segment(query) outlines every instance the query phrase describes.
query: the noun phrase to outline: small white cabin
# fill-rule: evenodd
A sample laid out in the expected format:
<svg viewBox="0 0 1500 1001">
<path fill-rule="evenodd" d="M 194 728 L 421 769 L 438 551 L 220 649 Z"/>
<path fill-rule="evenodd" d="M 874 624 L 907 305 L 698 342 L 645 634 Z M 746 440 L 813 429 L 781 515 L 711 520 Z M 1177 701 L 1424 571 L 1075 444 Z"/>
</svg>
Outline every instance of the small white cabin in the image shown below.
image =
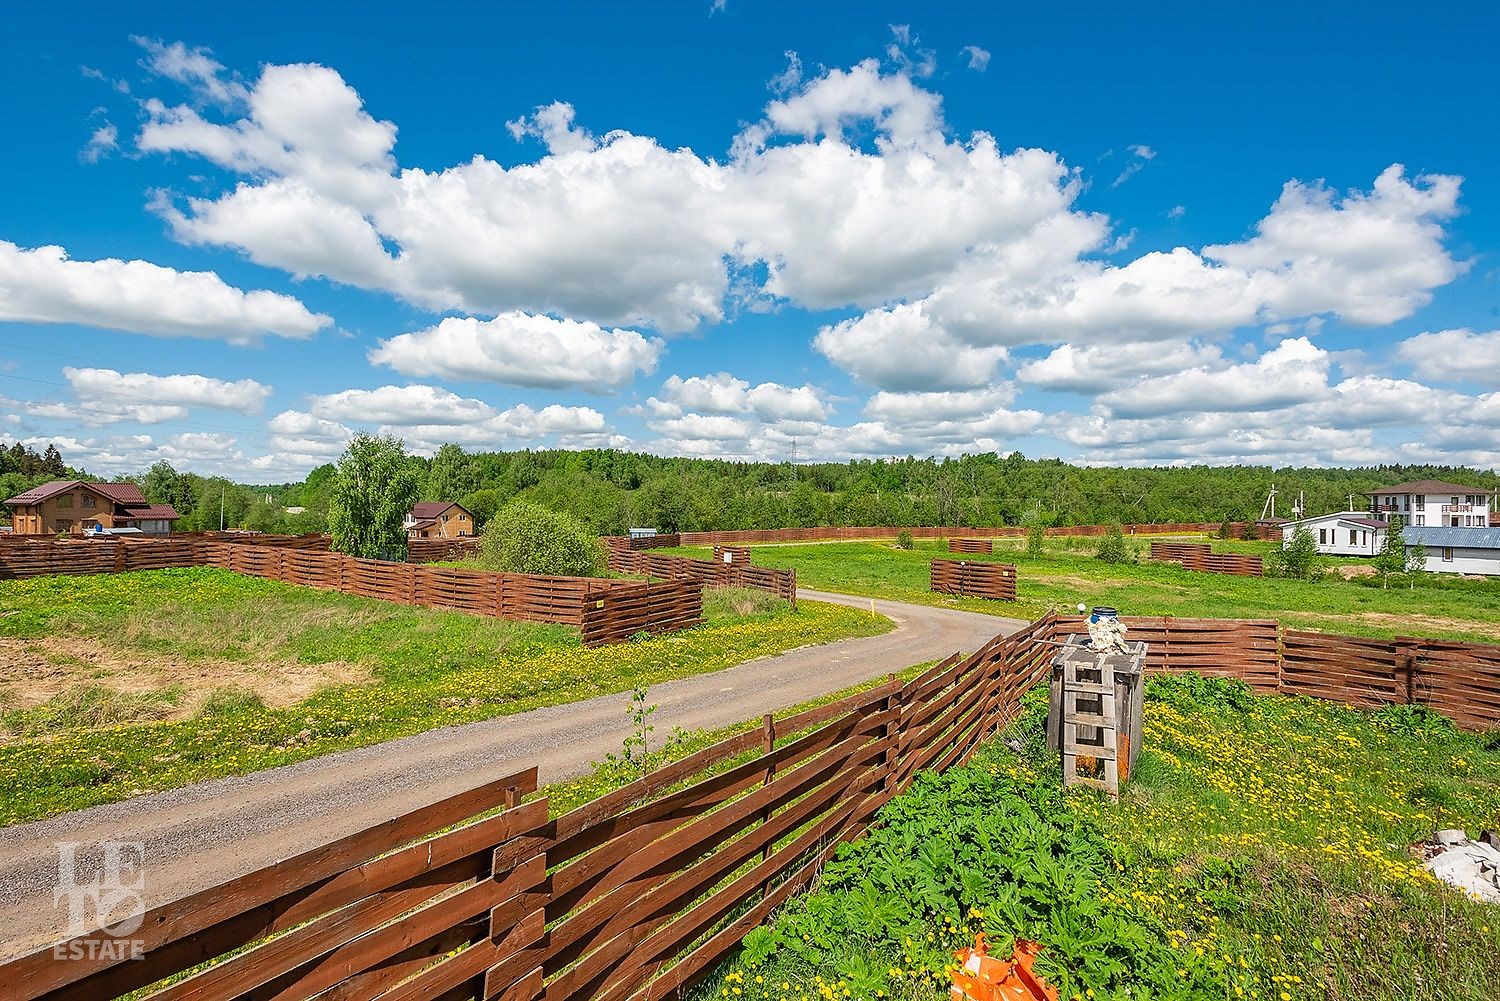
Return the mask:
<svg viewBox="0 0 1500 1001">
<path fill-rule="evenodd" d="M 1325 555 L 1348 556 L 1373 556 L 1379 553 L 1385 544 L 1387 523 L 1370 517 L 1366 511 L 1346 511 L 1287 523 L 1281 526 L 1284 547 L 1290 542 L 1299 527 L 1307 528 L 1317 542 L 1318 552 Z"/>
<path fill-rule="evenodd" d="M 1417 527 L 1409 526 L 1403 529 L 1402 538 L 1408 549 L 1418 545 L 1425 547 L 1426 557 L 1424 567 L 1428 572 L 1500 576 L 1500 528 L 1485 529 L 1442 527 Z"/>
</svg>

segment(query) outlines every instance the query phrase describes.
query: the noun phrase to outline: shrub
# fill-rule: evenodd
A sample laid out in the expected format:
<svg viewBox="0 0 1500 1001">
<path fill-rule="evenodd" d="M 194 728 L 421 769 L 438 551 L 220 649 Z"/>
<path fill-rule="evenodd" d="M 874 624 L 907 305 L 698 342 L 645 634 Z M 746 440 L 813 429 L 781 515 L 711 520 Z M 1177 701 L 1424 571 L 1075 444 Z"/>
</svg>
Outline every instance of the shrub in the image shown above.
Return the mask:
<svg viewBox="0 0 1500 1001">
<path fill-rule="evenodd" d="M 1103 562 L 1111 564 L 1123 564 L 1131 561 L 1131 554 L 1124 538 L 1122 527 L 1119 523 L 1112 523 L 1096 554 L 1096 558 Z"/>
<path fill-rule="evenodd" d="M 1027 532 L 1026 555 L 1030 558 L 1040 558 L 1044 547 L 1046 526 L 1040 522 L 1034 522 L 1027 526 Z"/>
<path fill-rule="evenodd" d="M 908 530 L 903 529 L 898 533 L 896 541 L 897 547 L 903 550 L 912 550 L 914 546 L 913 538 L 911 534 Z"/>
<path fill-rule="evenodd" d="M 1189 711 L 1208 710 L 1243 712 L 1251 707 L 1254 693 L 1248 684 L 1238 679 L 1206 676 L 1190 673 L 1154 676 L 1146 681 L 1145 689 L 1148 697 Z"/>
<path fill-rule="evenodd" d="M 1228 540 L 1232 538 L 1232 525 L 1228 518 L 1222 520 L 1219 528 L 1217 537 L 1222 540 Z"/>
<path fill-rule="evenodd" d="M 1300 525 L 1281 550 L 1273 554 L 1271 569 L 1279 576 L 1304 580 L 1316 580 L 1322 575 L 1322 568 L 1316 541 L 1310 530 Z"/>
<path fill-rule="evenodd" d="M 584 525 L 572 517 L 523 500 L 515 500 L 506 505 L 487 524 L 482 534 L 480 561 L 485 567 L 506 572 L 567 576 L 603 576 L 607 563 L 604 546 Z"/>
</svg>

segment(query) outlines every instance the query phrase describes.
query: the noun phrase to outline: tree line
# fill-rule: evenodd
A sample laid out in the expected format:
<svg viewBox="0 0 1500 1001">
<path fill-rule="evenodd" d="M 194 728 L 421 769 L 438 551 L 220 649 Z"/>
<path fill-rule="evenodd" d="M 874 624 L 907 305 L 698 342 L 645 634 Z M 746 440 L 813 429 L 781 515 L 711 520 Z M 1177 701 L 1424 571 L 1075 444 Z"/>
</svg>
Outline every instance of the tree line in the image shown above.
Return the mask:
<svg viewBox="0 0 1500 1001">
<path fill-rule="evenodd" d="M 1302 491 L 1309 516 L 1365 505 L 1364 491 L 1403 481 L 1426 478 L 1453 480 L 1488 492 L 1500 488 L 1500 474 L 1453 466 L 1397 465 L 1339 468 L 1244 466 L 1186 466 L 1129 468 L 1073 465 L 1059 460 L 987 453 L 940 459 L 914 457 L 797 464 L 668 457 L 609 449 L 470 452 L 450 443 L 429 458 L 398 452 L 397 462 L 414 480 L 418 500 L 459 500 L 482 523 L 515 498 L 571 515 L 599 534 L 620 534 L 632 527 L 652 527 L 666 532 L 841 525 L 1057 525 L 1192 521 L 1240 521 L 1257 519 L 1273 482 L 1279 491 L 1277 515 L 1290 516 L 1290 498 Z M 336 477 L 334 464 L 319 465 L 302 481 L 256 486 L 179 470 L 161 461 L 132 478 L 152 502 L 173 504 L 183 516 L 179 530 L 202 530 L 225 526 L 291 533 L 326 530 Z M 22 470 L 14 449 L 0 449 L 0 480 L 11 494 L 53 477 L 96 478 L 62 467 L 55 449 Z"/>
</svg>

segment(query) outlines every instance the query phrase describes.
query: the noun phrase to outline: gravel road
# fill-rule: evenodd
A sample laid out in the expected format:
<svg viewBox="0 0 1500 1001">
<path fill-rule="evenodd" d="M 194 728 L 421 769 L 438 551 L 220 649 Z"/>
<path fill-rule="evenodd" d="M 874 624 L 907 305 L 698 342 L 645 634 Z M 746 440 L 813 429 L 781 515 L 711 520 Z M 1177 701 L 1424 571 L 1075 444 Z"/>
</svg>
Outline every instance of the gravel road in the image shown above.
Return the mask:
<svg viewBox="0 0 1500 1001">
<path fill-rule="evenodd" d="M 582 775 L 608 752 L 618 751 L 628 730 L 628 692 L 430 732 L 252 774 L 209 781 L 0 830 L 0 960 L 63 938 L 66 914 L 53 906 L 58 872 L 57 842 L 77 842 L 77 878 L 86 882 L 98 869 L 102 841 L 136 841 L 145 843 L 145 895 L 148 907 L 203 889 L 513 771 L 537 764 L 542 784 Z M 1025 622 L 976 613 L 876 600 L 875 609 L 898 624 L 890 633 L 806 648 L 650 688 L 656 733 L 718 727 L 751 719 L 957 651 L 971 652 L 997 633 L 1018 630 Z M 801 598 L 868 608 L 871 599 L 802 590 Z"/>
</svg>

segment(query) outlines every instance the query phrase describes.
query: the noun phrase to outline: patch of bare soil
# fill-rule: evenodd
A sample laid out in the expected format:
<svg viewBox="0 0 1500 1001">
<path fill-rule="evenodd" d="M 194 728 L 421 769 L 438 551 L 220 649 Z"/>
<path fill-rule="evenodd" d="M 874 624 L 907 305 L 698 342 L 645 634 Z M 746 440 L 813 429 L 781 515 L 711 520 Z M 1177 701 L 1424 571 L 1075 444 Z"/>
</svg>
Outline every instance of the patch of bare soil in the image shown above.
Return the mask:
<svg viewBox="0 0 1500 1001">
<path fill-rule="evenodd" d="M 50 636 L 28 639 L 0 638 L 0 691 L 5 695 L 0 709 L 29 708 L 82 685 L 100 685 L 127 693 L 146 693 L 175 688 L 184 694 L 168 718 L 190 717 L 205 695 L 231 685 L 256 692 L 268 706 L 288 705 L 303 700 L 321 688 L 331 685 L 364 683 L 371 679 L 367 668 L 341 661 L 319 664 L 307 664 L 286 660 L 247 663 L 120 651 L 89 637 Z"/>
<path fill-rule="evenodd" d="M 1349 579 L 1374 576 L 1377 572 L 1374 566 L 1367 564 L 1349 564 L 1336 566 L 1333 571 L 1345 580 Z"/>
<path fill-rule="evenodd" d="M 1277 614 L 1287 619 L 1358 622 L 1385 628 L 1400 629 L 1404 635 L 1423 635 L 1432 630 L 1444 630 L 1458 632 L 1473 632 L 1479 628 L 1479 624 L 1471 620 L 1460 620 L 1415 613 L 1394 613 L 1369 611 L 1353 613 L 1284 611 Z"/>
</svg>

